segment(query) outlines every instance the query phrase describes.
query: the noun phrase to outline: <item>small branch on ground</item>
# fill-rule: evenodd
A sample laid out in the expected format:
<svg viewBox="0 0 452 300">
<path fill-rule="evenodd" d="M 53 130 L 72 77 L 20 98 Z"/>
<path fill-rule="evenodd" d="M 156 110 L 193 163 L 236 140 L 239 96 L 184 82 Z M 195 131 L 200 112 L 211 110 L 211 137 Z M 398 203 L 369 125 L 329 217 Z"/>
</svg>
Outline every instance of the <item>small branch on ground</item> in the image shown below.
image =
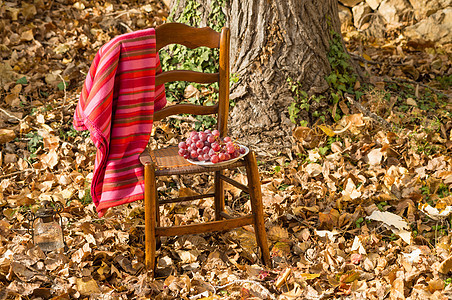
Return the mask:
<svg viewBox="0 0 452 300">
<path fill-rule="evenodd" d="M 349 54 L 353 59 L 358 60 L 364 63 L 376 65 L 377 64 L 381 64 L 378 62 L 368 60 L 361 56 L 357 54 L 351 53 L 349 51 Z"/>
<path fill-rule="evenodd" d="M 1 113 L 2 112 L 9 117 L 17 120 L 21 122 L 24 120 L 22 119 L 21 119 L 11 114 L 5 110 L 1 108 L 0 109 Z"/>
<path fill-rule="evenodd" d="M 32 171 L 35 169 L 31 169 L 29 168 L 27 169 L 23 169 L 25 170 L 18 171 L 11 173 L 3 175 L 0 176 L 0 179 L 2 179 L 10 177 L 21 174 L 22 173 L 24 173 L 28 171 Z"/>
<path fill-rule="evenodd" d="M 354 106 L 362 113 L 367 116 L 371 118 L 381 125 L 387 128 L 387 129 L 391 129 L 391 124 L 387 121 L 381 117 L 374 113 L 370 111 L 366 108 L 360 103 L 359 102 L 354 100 L 350 95 L 346 95 L 347 100 Z"/>
<path fill-rule="evenodd" d="M 408 83 L 415 84 L 419 85 L 423 87 L 431 90 L 437 94 L 440 94 L 446 96 L 443 92 L 426 84 L 412 80 L 403 78 L 392 78 L 392 80 L 390 79 L 384 79 L 385 82 L 392 83 L 396 83 L 396 84 L 401 82 L 404 83 Z"/>
<path fill-rule="evenodd" d="M 58 75 L 62 81 L 63 83 L 64 97 L 62 106 L 64 109 L 65 104 L 66 104 L 67 96 L 66 82 L 63 77 L 59 74 Z M 63 108 L 61 111 L 61 122 L 64 123 L 64 110 Z"/>
<path fill-rule="evenodd" d="M 384 62 L 378 61 L 368 60 L 365 58 L 357 54 L 349 52 L 349 55 L 355 60 L 361 61 L 361 62 L 374 65 L 380 65 L 384 64 Z M 390 63 L 390 65 L 395 66 L 402 66 L 407 64 L 399 63 Z"/>
</svg>

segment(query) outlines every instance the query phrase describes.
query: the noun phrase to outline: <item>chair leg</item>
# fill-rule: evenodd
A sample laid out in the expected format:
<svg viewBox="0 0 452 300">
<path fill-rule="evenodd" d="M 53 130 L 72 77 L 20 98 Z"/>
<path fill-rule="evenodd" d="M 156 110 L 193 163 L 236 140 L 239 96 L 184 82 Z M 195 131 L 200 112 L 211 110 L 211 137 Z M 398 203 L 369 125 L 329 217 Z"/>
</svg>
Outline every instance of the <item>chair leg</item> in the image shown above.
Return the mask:
<svg viewBox="0 0 452 300">
<path fill-rule="evenodd" d="M 221 214 L 224 210 L 224 184 L 223 180 L 221 180 L 220 176 L 222 173 L 222 171 L 216 171 L 215 174 L 214 182 L 215 196 L 214 200 L 215 208 L 215 220 L 217 221 L 222 219 Z"/>
<path fill-rule="evenodd" d="M 154 276 L 155 272 L 156 239 L 155 235 L 156 221 L 156 197 L 155 170 L 153 164 L 146 164 L 144 168 L 145 170 L 145 189 L 144 194 L 145 216 L 145 264 L 148 270 L 152 271 L 152 276 Z"/>
<path fill-rule="evenodd" d="M 155 203 L 156 221 L 156 227 L 160 227 L 161 226 L 160 219 L 160 207 L 158 193 L 157 189 L 157 185 L 155 185 L 154 194 L 155 192 Z M 160 249 L 161 245 L 161 240 L 160 236 L 156 236 L 156 250 Z"/>
<path fill-rule="evenodd" d="M 266 266 L 271 267 L 271 263 L 268 244 L 267 237 L 265 229 L 263 209 L 261 186 L 259 176 L 256 159 L 254 152 L 250 151 L 248 155 L 245 157 L 247 177 L 248 179 L 248 186 L 250 193 L 250 198 L 251 202 L 252 210 L 255 220 L 255 224 L 254 224 L 257 243 L 261 250 L 262 257 L 264 262 Z"/>
</svg>

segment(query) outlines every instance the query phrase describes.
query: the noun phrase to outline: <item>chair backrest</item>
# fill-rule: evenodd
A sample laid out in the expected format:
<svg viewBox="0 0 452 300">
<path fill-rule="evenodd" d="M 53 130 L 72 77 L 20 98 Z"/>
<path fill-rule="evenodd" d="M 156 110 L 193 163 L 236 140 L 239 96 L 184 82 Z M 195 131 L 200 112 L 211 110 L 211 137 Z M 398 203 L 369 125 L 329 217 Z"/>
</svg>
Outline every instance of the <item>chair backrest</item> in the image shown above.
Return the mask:
<svg viewBox="0 0 452 300">
<path fill-rule="evenodd" d="M 184 113 L 198 115 L 217 114 L 217 128 L 220 132 L 221 136 L 227 135 L 227 123 L 229 108 L 229 51 L 230 37 L 229 28 L 223 27 L 221 33 L 217 32 L 208 27 L 200 28 L 191 27 L 184 24 L 176 23 L 166 23 L 156 28 L 156 44 L 157 51 L 169 44 L 180 44 L 192 49 L 203 46 L 211 48 L 219 48 L 219 73 L 207 73 L 184 70 L 174 70 L 161 73 L 156 76 L 156 85 L 174 81 L 183 81 L 201 83 L 219 83 L 219 100 L 214 106 L 206 106 L 190 104 L 177 104 L 166 107 L 161 110 L 154 113 L 154 120 L 158 121 L 171 115 Z"/>
</svg>

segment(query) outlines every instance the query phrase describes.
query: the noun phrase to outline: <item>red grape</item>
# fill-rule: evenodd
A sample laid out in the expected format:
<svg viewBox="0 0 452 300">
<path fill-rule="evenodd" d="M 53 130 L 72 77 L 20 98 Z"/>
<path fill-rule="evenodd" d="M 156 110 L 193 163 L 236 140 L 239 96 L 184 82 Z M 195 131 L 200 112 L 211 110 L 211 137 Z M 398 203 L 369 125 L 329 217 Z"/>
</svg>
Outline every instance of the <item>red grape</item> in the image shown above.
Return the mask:
<svg viewBox="0 0 452 300">
<path fill-rule="evenodd" d="M 226 160 L 226 156 L 225 153 L 220 153 L 218 156 L 220 161 L 222 161 Z"/>
<path fill-rule="evenodd" d="M 178 151 L 179 155 L 187 159 L 192 159 L 196 161 L 203 161 L 215 163 L 237 158 L 246 152 L 245 148 L 241 146 L 232 140 L 231 137 L 227 136 L 220 138 L 220 133 L 217 129 L 213 130 L 206 129 L 206 130 L 197 132 L 193 131 L 189 133 L 189 137 L 184 141 L 181 141 L 178 145 L 179 150 Z"/>
<path fill-rule="evenodd" d="M 216 150 L 216 152 L 220 150 L 221 147 L 220 146 L 218 143 L 213 143 L 212 145 L 211 143 L 211 147 L 215 152 Z"/>
<path fill-rule="evenodd" d="M 207 140 L 210 144 L 211 143 L 215 142 L 215 137 L 213 135 L 209 135 L 207 138 Z"/>
<path fill-rule="evenodd" d="M 204 142 L 204 140 L 205 142 L 207 138 L 207 134 L 203 132 L 200 132 L 199 135 L 199 139 Z"/>
<path fill-rule="evenodd" d="M 184 142 L 180 142 L 178 146 L 179 146 L 180 149 L 187 149 L 187 144 Z"/>
</svg>

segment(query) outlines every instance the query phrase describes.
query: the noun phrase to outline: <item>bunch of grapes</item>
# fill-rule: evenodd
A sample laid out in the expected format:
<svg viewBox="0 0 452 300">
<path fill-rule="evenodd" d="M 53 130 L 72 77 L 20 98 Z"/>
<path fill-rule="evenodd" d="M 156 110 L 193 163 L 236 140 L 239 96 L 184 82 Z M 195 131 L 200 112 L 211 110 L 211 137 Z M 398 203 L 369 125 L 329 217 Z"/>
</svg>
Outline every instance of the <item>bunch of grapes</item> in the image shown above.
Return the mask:
<svg viewBox="0 0 452 300">
<path fill-rule="evenodd" d="M 186 141 L 179 142 L 179 155 L 186 159 L 190 159 L 196 161 L 202 161 L 216 163 L 229 160 L 238 157 L 246 152 L 245 148 L 232 141 L 230 137 L 221 138 L 218 130 L 212 130 L 207 130 L 198 132 L 192 131 Z"/>
</svg>

